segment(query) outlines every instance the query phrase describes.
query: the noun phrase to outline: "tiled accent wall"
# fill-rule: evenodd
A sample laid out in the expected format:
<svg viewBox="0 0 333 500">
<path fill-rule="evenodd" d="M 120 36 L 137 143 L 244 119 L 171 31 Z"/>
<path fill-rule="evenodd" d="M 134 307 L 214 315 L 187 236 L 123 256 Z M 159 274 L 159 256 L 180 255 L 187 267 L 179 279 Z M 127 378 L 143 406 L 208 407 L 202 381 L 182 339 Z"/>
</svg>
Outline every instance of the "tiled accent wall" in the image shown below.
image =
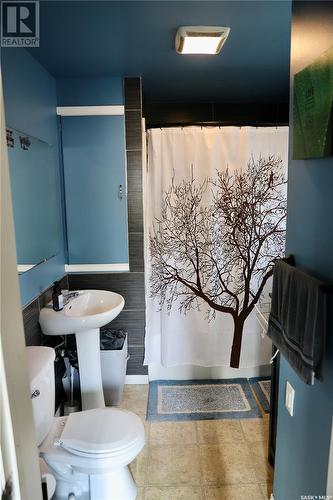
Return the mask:
<svg viewBox="0 0 333 500">
<path fill-rule="evenodd" d="M 141 78 L 126 78 L 124 83 L 125 87 L 125 115 L 126 137 L 126 148 L 128 180 L 128 219 L 129 241 L 129 252 L 130 272 L 144 272 L 143 243 L 143 212 L 142 177 L 142 110 L 141 87 Z"/>
<path fill-rule="evenodd" d="M 52 298 L 52 285 L 23 309 L 23 318 L 26 346 L 33 346 L 44 345 L 54 347 L 58 345 L 61 341 L 61 337 L 54 337 L 43 335 L 39 323 L 39 315 L 40 309 L 44 307 Z M 56 395 L 56 410 L 63 401 L 64 399 L 64 394 L 61 380 L 64 373 L 64 364 L 62 359 L 55 362 L 55 373 Z M 68 279 L 65 275 L 60 281 L 61 289 L 68 289 Z"/>
<path fill-rule="evenodd" d="M 129 246 L 129 261 L 130 271 L 125 273 L 69 274 L 69 290 L 84 289 L 99 289 L 116 291 L 125 297 L 125 307 L 120 314 L 109 326 L 115 329 L 125 329 L 128 333 L 128 342 L 130 358 L 127 367 L 127 375 L 138 375 L 147 374 L 147 367 L 143 366 L 144 350 L 145 320 L 144 262 L 143 235 L 143 206 L 142 173 L 142 105 L 141 78 L 124 78 L 125 102 L 126 146 L 127 170 L 127 186 Z"/>
<path fill-rule="evenodd" d="M 23 318 L 26 346 L 48 345 L 47 341 L 53 338 L 43 335 L 39 325 L 39 315 L 40 309 L 44 307 L 52 298 L 52 291 L 53 285 L 43 292 L 35 299 L 31 303 L 24 307 L 23 312 Z M 68 278 L 66 274 L 60 281 L 61 289 L 68 289 Z M 59 340 L 57 337 L 57 341 Z"/>
<path fill-rule="evenodd" d="M 128 374 L 147 374 L 147 367 L 143 367 L 145 323 L 144 265 L 143 200 L 142 165 L 143 160 L 142 127 L 142 83 L 140 78 L 126 78 L 124 83 L 125 87 L 125 112 L 126 134 L 126 146 L 128 185 L 128 211 L 129 245 L 130 283 L 130 288 L 132 293 L 141 286 L 141 294 L 137 301 L 137 310 L 123 312 L 127 315 L 128 327 L 132 331 L 129 335 L 129 351 L 131 357 L 128 364 Z"/>
<path fill-rule="evenodd" d="M 112 321 L 109 326 L 113 329 L 122 329 L 128 331 L 128 342 L 130 358 L 127 367 L 127 374 L 147 374 L 146 367 L 143 367 L 144 347 L 145 316 L 144 301 L 144 277 L 142 272 L 128 272 L 126 273 L 109 273 L 87 274 L 73 274 L 69 275 L 69 286 L 71 290 L 88 289 L 97 289 L 113 291 L 122 295 L 125 300 L 125 306 L 119 316 Z"/>
</svg>

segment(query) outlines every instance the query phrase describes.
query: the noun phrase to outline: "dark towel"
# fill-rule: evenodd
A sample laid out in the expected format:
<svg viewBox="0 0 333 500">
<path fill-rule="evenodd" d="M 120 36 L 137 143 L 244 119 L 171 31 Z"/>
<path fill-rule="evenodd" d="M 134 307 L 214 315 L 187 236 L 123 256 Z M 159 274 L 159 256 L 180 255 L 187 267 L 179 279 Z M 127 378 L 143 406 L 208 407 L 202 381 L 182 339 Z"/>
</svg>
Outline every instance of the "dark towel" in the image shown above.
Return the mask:
<svg viewBox="0 0 333 500">
<path fill-rule="evenodd" d="M 286 358 L 303 381 L 309 385 L 313 380 L 313 372 L 320 379 L 320 367 L 323 355 L 325 342 L 327 306 L 326 304 L 327 290 L 324 283 L 281 260 L 277 260 L 274 267 L 271 313 L 269 317 L 268 335 L 274 344 Z"/>
</svg>

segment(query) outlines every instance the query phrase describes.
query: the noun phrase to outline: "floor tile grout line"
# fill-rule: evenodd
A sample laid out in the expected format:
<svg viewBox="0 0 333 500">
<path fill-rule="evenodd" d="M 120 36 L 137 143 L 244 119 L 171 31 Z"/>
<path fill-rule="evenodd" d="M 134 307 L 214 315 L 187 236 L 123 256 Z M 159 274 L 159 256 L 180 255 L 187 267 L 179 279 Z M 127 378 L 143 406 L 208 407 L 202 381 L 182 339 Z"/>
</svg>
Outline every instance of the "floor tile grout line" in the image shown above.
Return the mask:
<svg viewBox="0 0 333 500">
<path fill-rule="evenodd" d="M 193 422 L 195 423 L 196 441 L 198 455 L 199 465 L 200 476 L 201 490 L 201 494 L 202 500 L 206 499 L 204 483 L 204 479 L 203 468 L 201 458 L 201 452 L 199 440 L 198 419 Z"/>
<path fill-rule="evenodd" d="M 246 436 L 242 423 L 241 419 L 240 418 L 240 423 L 241 431 L 243 435 L 244 440 L 247 444 L 247 440 Z"/>
<path fill-rule="evenodd" d="M 208 483 L 204 488 L 205 492 L 210 488 L 219 488 L 217 489 L 228 487 L 243 487 L 245 488 L 251 486 L 257 486 L 259 489 L 261 497 L 263 500 L 267 500 L 265 495 L 262 490 L 261 485 L 265 483 L 252 483 L 246 482 L 248 483 Z"/>
<path fill-rule="evenodd" d="M 144 479 L 143 484 L 144 482 L 143 496 L 143 500 L 145 500 L 146 494 L 146 489 L 148 474 L 148 470 L 150 458 L 150 422 L 148 422 L 148 435 L 147 448 L 147 452 L 145 468 Z"/>
<path fill-rule="evenodd" d="M 200 445 L 198 443 L 197 447 L 198 445 L 199 465 L 199 466 L 201 477 L 201 483 L 204 489 L 206 487 L 205 480 L 203 464 L 202 455 L 202 449 Z M 204 500 L 206 496 L 204 490 Z"/>
</svg>

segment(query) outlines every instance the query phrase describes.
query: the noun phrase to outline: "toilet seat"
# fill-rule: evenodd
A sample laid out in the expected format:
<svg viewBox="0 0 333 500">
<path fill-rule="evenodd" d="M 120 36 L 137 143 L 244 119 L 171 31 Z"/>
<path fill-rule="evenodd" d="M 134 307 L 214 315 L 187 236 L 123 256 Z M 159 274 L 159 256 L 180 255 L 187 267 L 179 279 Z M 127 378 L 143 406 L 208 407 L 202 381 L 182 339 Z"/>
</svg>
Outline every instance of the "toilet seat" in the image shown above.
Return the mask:
<svg viewBox="0 0 333 500">
<path fill-rule="evenodd" d="M 109 434 L 104 431 L 107 445 L 105 448 L 101 445 L 99 450 L 105 449 L 109 451 L 96 453 L 78 450 L 78 446 L 85 449 L 96 449 L 95 444 L 97 443 L 88 435 L 92 432 L 87 426 L 88 418 L 83 418 L 79 426 L 81 432 L 77 433 L 73 423 L 78 419 L 70 419 L 72 422 L 65 431 L 69 417 L 58 417 L 54 419 L 53 427 L 39 448 L 40 454 L 51 467 L 57 467 L 66 464 L 76 470 L 85 474 L 104 474 L 110 471 L 129 464 L 138 454 L 142 450 L 145 441 L 143 424 L 138 416 L 131 412 L 114 408 L 105 408 L 100 415 L 94 414 L 93 417 L 97 416 L 98 423 L 106 424 Z M 112 436 L 116 436 L 111 428 L 113 423 L 115 427 L 121 418 L 128 423 L 128 432 L 123 431 L 122 439 L 114 438 L 115 448 L 112 450 L 110 445 Z M 81 443 L 75 445 L 72 449 L 69 445 L 70 441 L 73 436 Z M 91 411 L 95 412 L 98 409 L 75 413 L 71 415 L 81 415 Z M 65 437 L 65 442 L 61 442 Z M 75 432 L 71 435 L 71 431 Z"/>
<path fill-rule="evenodd" d="M 76 413 L 70 414 L 67 420 L 60 438 L 56 440 L 55 445 L 59 445 L 71 453 L 88 458 L 104 458 L 116 455 L 123 452 L 134 445 L 141 437 L 142 423 L 139 417 L 131 412 L 126 411 L 115 408 L 97 408 Z"/>
</svg>

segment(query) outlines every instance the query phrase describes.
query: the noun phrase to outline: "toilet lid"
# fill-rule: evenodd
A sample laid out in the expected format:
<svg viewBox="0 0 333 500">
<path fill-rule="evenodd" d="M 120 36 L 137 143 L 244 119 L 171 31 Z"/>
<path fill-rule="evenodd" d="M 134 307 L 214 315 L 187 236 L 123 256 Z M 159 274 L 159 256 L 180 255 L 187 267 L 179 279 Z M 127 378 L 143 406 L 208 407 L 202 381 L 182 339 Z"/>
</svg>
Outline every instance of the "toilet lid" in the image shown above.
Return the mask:
<svg viewBox="0 0 333 500">
<path fill-rule="evenodd" d="M 115 408 L 100 408 L 70 414 L 68 418 L 58 443 L 64 448 L 73 453 L 81 454 L 98 454 L 100 455 L 113 453 L 125 448 L 136 442 L 143 432 L 143 425 L 139 417 L 133 413 Z"/>
</svg>

